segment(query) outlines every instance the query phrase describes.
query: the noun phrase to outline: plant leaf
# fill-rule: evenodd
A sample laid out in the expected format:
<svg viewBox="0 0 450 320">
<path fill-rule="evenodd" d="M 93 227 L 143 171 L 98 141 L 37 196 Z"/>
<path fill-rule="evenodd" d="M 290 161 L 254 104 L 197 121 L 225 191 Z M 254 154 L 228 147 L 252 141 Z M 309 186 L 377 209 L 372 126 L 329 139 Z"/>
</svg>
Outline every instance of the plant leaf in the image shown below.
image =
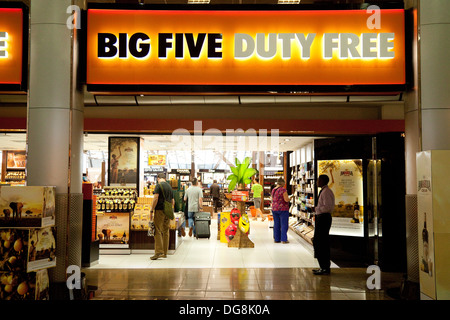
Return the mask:
<svg viewBox="0 0 450 320">
<path fill-rule="evenodd" d="M 231 181 L 228 187 L 228 191 L 233 191 L 235 187 L 237 182 L 237 178 L 234 178 L 234 176 L 231 180 Z"/>
<path fill-rule="evenodd" d="M 257 170 L 253 168 L 248 168 L 244 173 L 243 179 L 244 177 L 244 179 L 248 179 L 250 178 L 255 174 L 257 173 Z"/>
<path fill-rule="evenodd" d="M 239 176 L 239 182 L 243 182 L 244 176 L 245 171 L 247 170 L 250 163 L 251 159 L 250 157 L 246 157 L 244 160 L 244 161 L 240 167 L 239 168 L 239 173 L 238 178 Z"/>
<path fill-rule="evenodd" d="M 234 175 L 235 174 L 237 177 L 238 175 L 238 168 L 233 166 L 230 166 L 230 168 Z"/>
<path fill-rule="evenodd" d="M 232 174 L 228 176 L 227 179 L 228 180 L 236 179 L 237 181 L 237 176 L 234 174 Z"/>
</svg>

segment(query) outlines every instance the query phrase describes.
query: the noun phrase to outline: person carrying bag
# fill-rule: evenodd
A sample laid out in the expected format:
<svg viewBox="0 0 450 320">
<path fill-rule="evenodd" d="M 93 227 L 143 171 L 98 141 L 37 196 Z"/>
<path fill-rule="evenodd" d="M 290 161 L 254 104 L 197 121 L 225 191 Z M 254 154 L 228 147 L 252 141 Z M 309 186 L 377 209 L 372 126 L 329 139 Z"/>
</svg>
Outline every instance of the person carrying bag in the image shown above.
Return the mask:
<svg viewBox="0 0 450 320">
<path fill-rule="evenodd" d="M 149 258 L 152 260 L 156 260 L 160 258 L 166 258 L 169 245 L 169 232 L 170 220 L 174 219 L 174 198 L 172 188 L 166 181 L 164 173 L 159 173 L 157 176 L 158 183 L 155 189 L 152 206 L 153 222 L 155 230 L 154 229 L 155 249 L 155 255 Z"/>
<path fill-rule="evenodd" d="M 168 202 L 165 195 L 164 190 L 161 184 L 159 184 L 161 191 L 162 189 L 163 199 L 163 204 L 164 206 L 163 211 L 166 216 L 171 220 L 174 219 L 173 201 Z M 173 196 L 172 199 L 173 200 Z"/>
</svg>

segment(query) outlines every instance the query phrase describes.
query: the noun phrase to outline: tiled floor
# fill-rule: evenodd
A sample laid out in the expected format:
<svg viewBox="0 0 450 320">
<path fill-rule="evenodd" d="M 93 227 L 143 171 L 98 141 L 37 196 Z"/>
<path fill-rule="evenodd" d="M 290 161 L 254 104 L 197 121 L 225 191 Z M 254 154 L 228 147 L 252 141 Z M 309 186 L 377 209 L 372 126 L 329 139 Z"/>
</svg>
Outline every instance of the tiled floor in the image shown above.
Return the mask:
<svg viewBox="0 0 450 320">
<path fill-rule="evenodd" d="M 312 247 L 294 234 L 289 231 L 289 244 L 273 243 L 272 229 L 268 227 L 268 222 L 252 221 L 251 239 L 255 244 L 255 248 L 231 248 L 217 240 L 217 223 L 213 220 L 211 226 L 211 239 L 184 238 L 177 250 L 166 258 L 153 261 L 149 259 L 151 254 L 111 255 L 100 255 L 99 264 L 84 270 L 88 285 L 98 286 L 94 299 L 115 299 L 136 300 L 159 299 L 177 299 L 190 300 L 195 299 L 218 300 L 222 299 L 259 300 L 381 300 L 392 299 L 387 294 L 386 289 L 400 285 L 402 275 L 383 273 L 381 279 L 381 290 L 367 290 L 366 280 L 369 276 L 363 268 L 339 268 L 333 263 L 331 276 L 313 276 L 310 270 L 318 266 L 313 256 Z"/>
</svg>

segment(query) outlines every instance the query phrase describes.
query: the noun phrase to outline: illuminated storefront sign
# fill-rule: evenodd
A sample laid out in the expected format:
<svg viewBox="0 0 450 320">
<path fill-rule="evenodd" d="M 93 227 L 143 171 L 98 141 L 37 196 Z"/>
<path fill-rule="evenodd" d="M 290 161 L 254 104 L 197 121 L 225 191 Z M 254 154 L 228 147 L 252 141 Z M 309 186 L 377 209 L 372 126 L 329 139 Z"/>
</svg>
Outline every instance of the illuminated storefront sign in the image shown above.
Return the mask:
<svg viewBox="0 0 450 320">
<path fill-rule="evenodd" d="M 281 11 L 271 10 L 253 11 L 247 10 L 125 10 L 89 9 L 87 20 L 87 83 L 91 85 L 221 85 L 228 86 L 245 85 L 280 86 L 317 85 L 384 85 L 405 83 L 405 60 L 404 9 L 388 9 L 379 11 L 380 23 L 378 28 L 369 23 L 372 15 L 365 10 L 335 10 Z"/>
<path fill-rule="evenodd" d="M 23 65 L 23 10 L 18 8 L 0 8 L 0 85 L 22 84 L 23 78 L 22 71 Z"/>
</svg>

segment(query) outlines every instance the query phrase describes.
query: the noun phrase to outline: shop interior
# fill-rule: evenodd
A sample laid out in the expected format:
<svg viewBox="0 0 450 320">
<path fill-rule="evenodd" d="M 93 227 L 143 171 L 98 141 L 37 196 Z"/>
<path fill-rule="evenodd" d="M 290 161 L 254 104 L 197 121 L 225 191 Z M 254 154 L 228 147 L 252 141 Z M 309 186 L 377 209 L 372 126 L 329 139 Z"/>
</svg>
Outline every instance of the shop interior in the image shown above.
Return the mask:
<svg viewBox="0 0 450 320">
<path fill-rule="evenodd" d="M 251 192 L 245 203 L 245 209 L 251 220 L 252 229 L 248 236 L 271 253 L 273 249 L 270 188 L 279 177 L 284 177 L 291 200 L 289 224 L 289 239 L 291 243 L 285 264 L 279 265 L 279 259 L 270 254 L 258 253 L 272 260 L 263 262 L 255 257 L 245 265 L 252 265 L 257 261 L 263 265 L 286 267 L 294 267 L 302 261 L 309 261 L 304 267 L 315 267 L 312 246 L 314 230 L 313 212 L 317 194 L 316 177 L 320 174 L 329 174 L 332 183 L 343 186 L 344 194 L 339 194 L 330 234 L 333 239 L 332 258 L 335 267 L 359 267 L 368 265 L 375 260 L 386 269 L 396 271 L 402 268 L 394 257 L 397 249 L 391 245 L 402 246 L 401 240 L 402 208 L 395 208 L 396 197 L 400 196 L 404 171 L 396 169 L 401 162 L 403 137 L 400 133 L 371 136 L 335 137 L 278 136 L 278 152 L 254 151 L 251 143 L 228 145 L 225 151 L 205 146 L 203 150 L 181 151 L 176 139 L 169 135 L 126 135 L 86 133 L 84 139 L 83 187 L 91 187 L 92 197 L 90 207 L 84 215 L 84 244 L 83 265 L 89 267 L 103 267 L 107 265 L 128 267 L 136 265 L 147 267 L 152 263 L 147 257 L 154 249 L 154 240 L 148 233 L 149 210 L 157 173 L 164 171 L 174 191 L 176 219 L 171 222 L 169 253 L 174 256 L 197 256 L 191 266 L 206 267 L 198 262 L 206 260 L 209 267 L 216 265 L 210 256 L 225 249 L 229 240 L 221 228 L 220 216 L 229 212 L 236 206 L 228 189 L 228 178 L 236 159 L 251 158 L 264 191 L 264 200 L 261 205 L 266 220 L 257 219 Z M 126 183 L 113 185 L 108 181 L 109 141 L 110 137 L 137 138 L 140 142 L 140 182 L 131 185 Z M 211 213 L 211 234 L 208 240 L 180 236 L 180 227 L 185 221 L 183 195 L 195 176 L 201 183 L 204 195 L 203 211 Z M 7 133 L 0 136 L 2 167 L 1 176 L 3 185 L 25 185 L 25 171 L 24 167 L 26 135 L 21 133 Z M 208 189 L 215 179 L 222 189 L 219 209 L 215 211 Z M 114 234 L 106 234 L 105 229 L 112 217 L 118 221 L 122 220 L 125 227 Z M 200 250 L 195 246 L 208 244 L 210 255 L 206 258 L 198 258 L 198 254 L 185 253 Z M 183 262 L 173 260 L 165 263 L 164 267 L 174 267 Z M 234 266 L 243 267 L 242 263 L 248 259 L 243 256 Z M 379 151 L 374 158 L 374 144 L 376 140 Z M 391 185 L 394 180 L 400 182 L 397 189 Z M 299 257 L 299 252 L 303 252 L 307 255 Z"/>
</svg>

